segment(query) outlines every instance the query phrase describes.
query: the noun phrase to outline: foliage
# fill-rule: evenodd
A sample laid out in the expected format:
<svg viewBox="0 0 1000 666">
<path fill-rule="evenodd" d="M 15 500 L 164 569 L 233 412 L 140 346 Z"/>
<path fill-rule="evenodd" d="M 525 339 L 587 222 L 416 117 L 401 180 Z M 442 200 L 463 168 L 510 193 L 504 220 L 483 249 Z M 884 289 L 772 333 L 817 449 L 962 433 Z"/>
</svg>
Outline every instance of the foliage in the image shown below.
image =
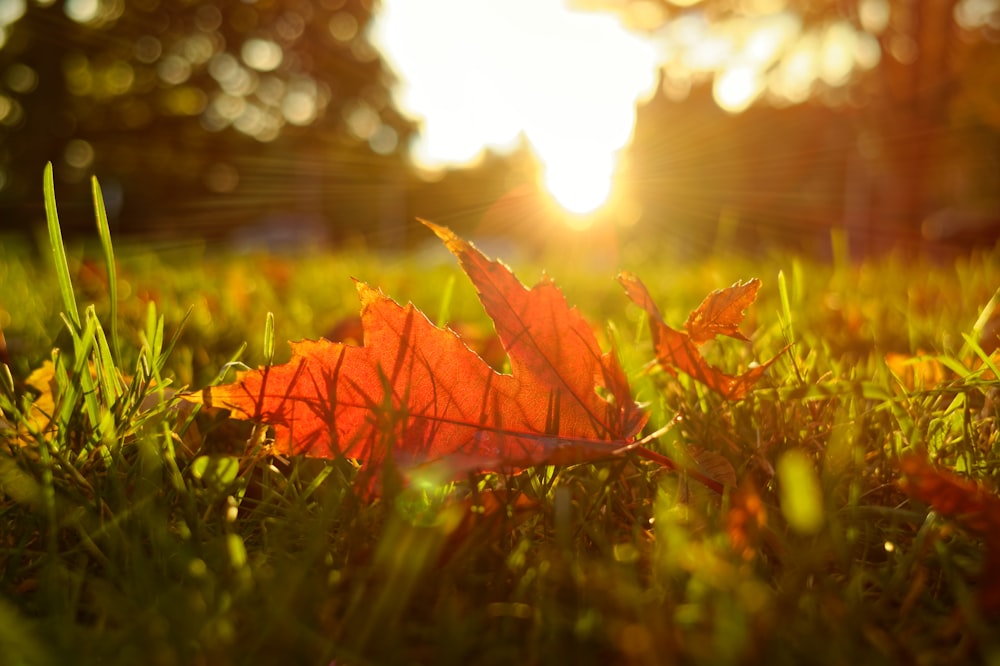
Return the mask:
<svg viewBox="0 0 1000 666">
<path fill-rule="evenodd" d="M 0 13 L 0 139 L 5 147 L 0 157 L 0 203 L 19 205 L 0 224 L 5 231 L 22 230 L 35 221 L 24 204 L 40 201 L 35 174 L 51 159 L 65 192 L 84 194 L 88 174 L 99 172 L 110 194 L 111 223 L 123 216 L 135 231 L 155 223 L 146 212 L 154 205 L 172 207 L 178 190 L 195 200 L 239 193 L 223 219 L 216 210 L 213 227 L 198 219 L 201 232 L 218 233 L 238 214 L 242 225 L 263 213 L 259 201 L 247 202 L 248 184 L 265 172 L 272 187 L 287 177 L 286 193 L 275 192 L 266 205 L 289 214 L 296 210 L 294 185 L 307 172 L 315 179 L 314 153 L 353 167 L 345 179 L 378 180 L 378 173 L 396 166 L 410 126 L 388 104 L 390 76 L 364 34 L 373 10 L 368 0 L 314 3 L 288 0 L 249 3 L 235 0 L 200 3 L 149 0 L 92 2 L 13 0 Z M 278 161 L 278 156 L 297 154 L 297 163 Z M 383 139 L 377 152 L 368 143 L 377 135 Z M 273 155 L 270 164 L 261 164 L 262 155 Z M 79 227 L 71 217 L 66 232 Z"/>
<path fill-rule="evenodd" d="M 760 284 L 758 279 L 736 284 L 725 290 L 714 290 L 691 315 L 685 323 L 685 332 L 676 331 L 664 322 L 646 287 L 636 276 L 626 273 L 618 277 L 632 300 L 648 313 L 656 358 L 664 368 L 676 375 L 679 369 L 729 399 L 739 399 L 747 394 L 777 357 L 757 366 L 738 376 L 730 376 L 709 365 L 698 351 L 698 347 L 721 335 L 749 341 L 739 330 L 738 326 L 743 319 L 743 311 L 756 297 Z"/>
<path fill-rule="evenodd" d="M 499 339 L 510 358 L 511 374 L 499 374 L 468 348 L 456 332 L 436 327 L 411 304 L 403 308 L 364 282 L 357 285 L 362 306 L 363 347 L 325 340 L 297 342 L 290 363 L 240 374 L 233 384 L 209 388 L 190 399 L 231 410 L 236 416 L 275 426 L 275 448 L 282 453 L 362 460 L 370 476 L 389 463 L 405 471 L 438 463 L 445 480 L 474 471 L 513 471 L 560 460 L 563 464 L 603 458 L 630 447 L 647 418 L 632 399 L 627 381 L 615 355 L 601 353 L 596 338 L 579 312 L 569 307 L 559 289 L 548 279 L 527 290 L 502 263 L 488 260 L 480 251 L 443 227 L 426 223 L 461 261 L 495 327 Z"/>
<path fill-rule="evenodd" d="M 957 242 L 995 240 L 1000 201 L 983 162 L 997 153 L 996 74 L 1000 56 L 997 28 L 1000 12 L 996 3 L 965 0 L 789 0 L 785 2 L 746 2 L 734 0 L 704 0 L 694 3 L 658 2 L 656 12 L 641 0 L 592 0 L 580 4 L 647 19 L 646 30 L 669 30 L 685 24 L 699 26 L 728 42 L 726 49 L 703 65 L 684 48 L 664 68 L 664 92 L 674 101 L 685 99 L 706 82 L 711 82 L 715 102 L 733 112 L 741 112 L 751 105 L 774 108 L 757 114 L 768 118 L 764 145 L 749 157 L 750 163 L 731 196 L 745 215 L 765 204 L 772 218 L 788 216 L 800 228 L 813 203 L 795 201 L 793 180 L 814 188 L 824 200 L 835 190 L 835 208 L 853 233 L 853 241 L 866 249 L 890 248 L 904 238 Z M 734 109 L 725 103 L 726 82 L 741 81 L 736 90 L 751 89 Z M 787 117 L 810 126 L 809 133 L 789 139 Z M 817 104 L 835 110 L 829 121 L 809 117 Z M 695 161 L 719 139 L 701 138 Z M 846 175 L 842 191 L 830 186 L 837 170 Z M 818 217 L 826 226 L 833 215 L 827 202 Z M 715 171 L 710 176 L 714 193 L 723 180 Z M 726 151 L 728 169 L 738 161 Z M 827 133 L 842 133 L 836 139 L 822 138 Z M 655 137 L 659 124 L 648 131 Z"/>
<path fill-rule="evenodd" d="M 705 450 L 732 465 L 736 483 L 722 497 L 636 457 L 499 474 L 437 486 L 408 487 L 372 503 L 359 501 L 351 487 L 358 470 L 344 460 L 267 457 L 268 430 L 186 408 L 170 383 L 200 385 L 243 354 L 268 364 L 280 361 L 274 342 L 289 320 L 293 335 L 317 336 L 353 309 L 347 274 L 373 275 L 389 290 L 420 303 L 437 322 L 483 323 L 470 285 L 443 288 L 455 270 L 411 259 L 395 264 L 350 256 L 302 258 L 297 264 L 232 258 L 216 267 L 172 257 L 172 269 L 105 244 L 101 260 L 62 245 L 49 178 L 53 264 L 39 271 L 4 248 L 2 312 L 9 358 L 0 379 L 0 521 L 0 645 L 17 663 L 597 663 L 786 663 L 987 662 L 997 656 L 996 617 L 977 595 L 994 539 L 981 530 L 996 521 L 998 406 L 988 347 L 998 273 L 996 255 L 983 255 L 946 263 L 902 257 L 852 266 L 841 256 L 827 266 L 779 256 L 753 263 L 730 256 L 677 270 L 629 263 L 662 298 L 662 319 L 682 322 L 708 287 L 731 283 L 750 272 L 776 276 L 742 326 L 751 343 L 707 342 L 702 352 L 715 366 L 748 367 L 753 353 L 768 358 L 793 343 L 742 400 L 729 400 L 685 376 L 650 370 L 649 315 L 626 300 L 612 280 L 559 272 L 564 292 L 614 345 L 635 396 L 649 410 L 650 431 L 670 426 L 654 447 L 694 470 Z M 950 370 L 917 385 L 896 376 L 883 354 L 908 353 L 916 365 L 931 356 Z M 240 322 L 265 328 L 264 344 L 244 353 L 240 343 L 261 339 Z M 904 451 L 935 461 L 899 465 Z M 110 299 L 116 303 L 117 336 L 112 331 Z"/>
</svg>

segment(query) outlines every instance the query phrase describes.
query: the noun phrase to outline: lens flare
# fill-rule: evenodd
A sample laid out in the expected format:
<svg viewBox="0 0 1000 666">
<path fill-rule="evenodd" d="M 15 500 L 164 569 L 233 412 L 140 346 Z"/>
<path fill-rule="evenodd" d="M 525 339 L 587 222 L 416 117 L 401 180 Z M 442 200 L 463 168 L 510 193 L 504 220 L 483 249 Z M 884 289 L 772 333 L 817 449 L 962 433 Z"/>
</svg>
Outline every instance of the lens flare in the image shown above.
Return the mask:
<svg viewBox="0 0 1000 666">
<path fill-rule="evenodd" d="M 594 151 L 595 154 L 568 154 L 552 158 L 546 163 L 542 178 L 542 183 L 556 201 L 570 212 L 581 215 L 593 212 L 602 206 L 610 197 L 616 164 L 612 156 Z"/>
<path fill-rule="evenodd" d="M 658 78 L 658 54 L 647 38 L 628 32 L 615 14 L 574 12 L 559 0 L 385 0 L 369 35 L 401 80 L 395 92 L 398 107 L 422 125 L 411 154 L 418 167 L 427 170 L 473 164 L 488 150 L 507 154 L 525 140 L 541 164 L 542 184 L 569 212 L 588 213 L 600 207 L 611 196 L 618 155 L 631 139 L 636 105 L 655 91 Z"/>
<path fill-rule="evenodd" d="M 664 95 L 680 102 L 696 84 L 710 79 L 716 105 L 735 114 L 766 98 L 786 103 L 803 103 L 819 83 L 834 87 L 847 84 L 856 71 L 874 68 L 881 55 L 876 38 L 844 21 L 811 28 L 781 0 L 753 0 L 754 11 L 730 17 L 714 17 L 695 0 L 669 0 L 676 6 L 689 8 L 666 21 L 664 12 L 655 12 L 652 28 L 641 29 L 623 19 L 622 3 L 602 3 L 619 9 L 621 13 L 574 10 L 560 0 L 383 0 L 368 35 L 398 79 L 393 92 L 398 109 L 418 122 L 419 129 L 409 154 L 415 166 L 429 175 L 477 163 L 487 150 L 506 155 L 526 144 L 539 162 L 539 185 L 582 226 L 625 203 L 615 192 L 623 150 L 631 140 L 638 106 L 655 94 L 662 73 Z M 884 0 L 865 0 L 865 22 L 877 27 L 884 22 Z"/>
</svg>

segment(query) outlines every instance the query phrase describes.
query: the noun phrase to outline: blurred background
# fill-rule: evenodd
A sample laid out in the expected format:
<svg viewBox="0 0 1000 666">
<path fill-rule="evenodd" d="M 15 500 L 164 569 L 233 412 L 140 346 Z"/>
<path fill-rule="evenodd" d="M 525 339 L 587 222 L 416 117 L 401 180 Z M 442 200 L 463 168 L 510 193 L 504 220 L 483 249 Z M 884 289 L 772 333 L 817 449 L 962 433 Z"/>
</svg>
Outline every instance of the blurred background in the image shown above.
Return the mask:
<svg viewBox="0 0 1000 666">
<path fill-rule="evenodd" d="M 100 178 L 115 237 L 209 242 L 227 247 L 294 251 L 355 241 L 382 248 L 406 248 L 428 236 L 415 219 L 421 216 L 471 234 L 543 247 L 574 239 L 661 241 L 687 257 L 729 246 L 752 252 L 780 246 L 820 255 L 829 251 L 832 230 L 860 255 L 910 247 L 991 248 L 1000 236 L 1000 0 L 213 0 L 0 0 L 0 234 L 33 236 L 44 221 L 41 187 L 43 164 L 53 162 L 64 231 L 93 233 L 90 175 Z"/>
</svg>

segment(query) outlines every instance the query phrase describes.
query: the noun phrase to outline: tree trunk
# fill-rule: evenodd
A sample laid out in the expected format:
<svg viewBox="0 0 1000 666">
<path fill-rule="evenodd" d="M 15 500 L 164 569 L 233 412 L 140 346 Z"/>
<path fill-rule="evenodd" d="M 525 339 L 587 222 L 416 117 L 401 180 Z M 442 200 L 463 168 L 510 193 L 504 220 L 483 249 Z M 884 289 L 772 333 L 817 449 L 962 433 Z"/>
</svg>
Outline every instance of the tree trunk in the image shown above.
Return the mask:
<svg viewBox="0 0 1000 666">
<path fill-rule="evenodd" d="M 868 250 L 879 250 L 919 242 L 921 222 L 942 202 L 942 192 L 934 169 L 949 127 L 948 104 L 954 86 L 949 64 L 949 59 L 954 31 L 953 11 L 957 0 L 905 0 L 893 5 L 895 13 L 891 24 L 881 37 L 883 52 L 880 68 L 882 77 L 882 98 L 871 105 L 866 125 L 874 135 L 874 150 L 867 155 L 874 189 L 868 237 Z"/>
</svg>

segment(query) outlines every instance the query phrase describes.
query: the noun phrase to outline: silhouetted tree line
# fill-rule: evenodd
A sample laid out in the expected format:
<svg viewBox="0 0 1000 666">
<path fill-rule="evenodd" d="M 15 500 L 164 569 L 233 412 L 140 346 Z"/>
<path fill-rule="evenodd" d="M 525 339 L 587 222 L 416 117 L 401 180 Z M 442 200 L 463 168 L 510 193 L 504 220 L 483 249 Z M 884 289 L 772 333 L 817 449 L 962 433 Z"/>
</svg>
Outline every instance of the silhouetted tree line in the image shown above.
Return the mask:
<svg viewBox="0 0 1000 666">
<path fill-rule="evenodd" d="M 878 43 L 878 63 L 834 85 L 817 79 L 805 100 L 793 103 L 770 94 L 762 95 L 748 111 L 727 119 L 705 105 L 706 82 L 692 87 L 686 111 L 660 98 L 641 112 L 636 145 L 638 173 L 650 183 L 659 179 L 662 188 L 645 187 L 644 195 L 652 207 L 697 217 L 743 218 L 771 239 L 825 234 L 831 226 L 844 228 L 861 250 L 881 249 L 901 243 L 933 241 L 963 245 L 992 245 L 1000 233 L 1000 4 L 967 0 L 792 0 L 781 2 L 746 0 L 704 0 L 696 3 L 659 0 L 660 15 L 643 27 L 652 32 L 692 11 L 720 21 L 752 17 L 769 12 L 792 11 L 802 18 L 802 33 L 820 36 L 833 26 L 846 25 Z M 797 55 L 793 43 L 771 63 L 764 76 L 772 74 Z M 644 3 L 581 0 L 576 4 L 625 10 Z"/>
<path fill-rule="evenodd" d="M 322 215 L 337 224 L 365 226 L 365 199 L 382 197 L 386 188 L 397 188 L 406 140 L 412 128 L 392 107 L 388 87 L 392 77 L 364 35 L 373 10 L 370 0 L 281 0 L 192 2 L 163 0 L 99 0 L 94 2 L 11 0 L 0 11 L 0 231 L 26 231 L 42 217 L 41 172 L 47 160 L 55 165 L 57 191 L 67 233 L 79 227 L 93 228 L 88 177 L 99 176 L 117 232 L 220 235 L 235 227 L 270 219 L 311 226 Z"/>
</svg>

